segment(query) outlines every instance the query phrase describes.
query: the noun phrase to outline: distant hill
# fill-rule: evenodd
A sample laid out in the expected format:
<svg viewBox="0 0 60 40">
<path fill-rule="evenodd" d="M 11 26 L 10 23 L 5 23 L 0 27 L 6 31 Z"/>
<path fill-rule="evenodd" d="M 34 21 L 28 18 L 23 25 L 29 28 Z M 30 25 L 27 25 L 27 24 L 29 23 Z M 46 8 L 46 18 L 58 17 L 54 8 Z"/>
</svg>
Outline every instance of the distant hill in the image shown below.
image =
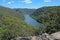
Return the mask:
<svg viewBox="0 0 60 40">
<path fill-rule="evenodd" d="M 19 13 L 9 8 L 0 6 L 0 13 L 1 13 L 5 16 L 17 17 L 21 18 L 22 20 L 23 18 L 24 20 L 23 15 L 22 13 Z"/>
<path fill-rule="evenodd" d="M 40 16 L 41 14 L 43 14 L 49 11 L 49 10 L 51 10 L 51 9 L 59 9 L 60 8 L 60 6 L 45 6 L 45 7 L 38 8 L 37 10 L 35 10 L 35 12 L 32 13 L 31 16 L 34 16 L 35 19 L 37 20 L 36 18 Z M 35 17 L 36 17 L 36 18 Z M 38 19 L 39 19 L 39 18 Z"/>
<path fill-rule="evenodd" d="M 14 10 L 20 13 L 27 14 L 31 14 L 37 9 L 33 9 L 23 8 L 15 8 Z"/>
<path fill-rule="evenodd" d="M 46 7 L 43 7 L 38 9 L 32 14 L 30 15 L 44 26 L 46 27 L 46 31 L 45 29 L 44 31 L 50 34 L 51 33 L 53 33 L 57 31 L 60 31 L 60 6 L 50 6 Z"/>
</svg>

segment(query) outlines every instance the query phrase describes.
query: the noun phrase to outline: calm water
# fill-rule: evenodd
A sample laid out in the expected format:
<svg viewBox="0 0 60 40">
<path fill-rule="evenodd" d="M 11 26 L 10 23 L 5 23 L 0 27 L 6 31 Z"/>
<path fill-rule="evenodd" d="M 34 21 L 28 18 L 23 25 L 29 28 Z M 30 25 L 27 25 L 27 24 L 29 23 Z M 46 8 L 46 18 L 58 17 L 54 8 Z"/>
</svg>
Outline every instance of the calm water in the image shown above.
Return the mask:
<svg viewBox="0 0 60 40">
<path fill-rule="evenodd" d="M 29 14 L 25 14 L 25 21 L 27 24 L 32 25 L 36 27 L 39 27 L 40 25 L 38 22 L 31 17 L 30 16 Z"/>
</svg>

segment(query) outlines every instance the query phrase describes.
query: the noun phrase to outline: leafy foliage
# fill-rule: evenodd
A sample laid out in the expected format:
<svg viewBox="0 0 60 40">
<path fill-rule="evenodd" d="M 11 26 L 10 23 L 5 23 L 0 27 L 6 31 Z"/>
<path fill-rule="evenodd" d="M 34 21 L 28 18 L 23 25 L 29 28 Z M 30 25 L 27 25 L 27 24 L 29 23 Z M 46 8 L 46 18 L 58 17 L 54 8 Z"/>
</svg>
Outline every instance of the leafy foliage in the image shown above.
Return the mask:
<svg viewBox="0 0 60 40">
<path fill-rule="evenodd" d="M 38 9 L 37 8 L 37 12 L 36 10 L 32 15 L 32 17 L 42 24 L 46 29 L 43 31 L 49 33 L 50 34 L 55 32 L 60 31 L 60 6 L 54 6 L 52 7 L 45 7 Z"/>
<path fill-rule="evenodd" d="M 29 36 L 34 35 L 36 28 L 32 26 L 26 24 L 23 19 L 24 19 L 24 18 L 23 14 L 16 12 L 13 10 L 8 8 L 2 7 L 0 7 L 0 40 L 10 40 L 15 37 L 22 36 Z"/>
<path fill-rule="evenodd" d="M 33 9 L 23 8 L 15 8 L 14 10 L 17 12 L 25 14 L 31 14 L 37 9 Z"/>
</svg>

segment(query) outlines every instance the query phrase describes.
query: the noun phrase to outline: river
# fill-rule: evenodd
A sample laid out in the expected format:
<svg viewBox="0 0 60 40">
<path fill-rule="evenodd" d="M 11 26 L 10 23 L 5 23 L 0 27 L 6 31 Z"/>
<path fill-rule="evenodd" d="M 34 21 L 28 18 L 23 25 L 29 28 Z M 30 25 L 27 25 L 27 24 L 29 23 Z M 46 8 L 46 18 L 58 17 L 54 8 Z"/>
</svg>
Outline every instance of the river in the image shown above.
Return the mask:
<svg viewBox="0 0 60 40">
<path fill-rule="evenodd" d="M 39 23 L 28 14 L 25 14 L 25 22 L 29 25 L 35 26 L 36 27 L 40 27 L 40 23 Z"/>
</svg>

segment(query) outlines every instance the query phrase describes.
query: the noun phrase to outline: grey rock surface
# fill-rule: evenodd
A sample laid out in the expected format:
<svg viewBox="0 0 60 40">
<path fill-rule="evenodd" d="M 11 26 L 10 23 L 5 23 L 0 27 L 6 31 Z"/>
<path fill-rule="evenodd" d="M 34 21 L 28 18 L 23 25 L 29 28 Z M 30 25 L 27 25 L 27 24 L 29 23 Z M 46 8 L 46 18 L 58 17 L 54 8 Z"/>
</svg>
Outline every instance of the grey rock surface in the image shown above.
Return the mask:
<svg viewBox="0 0 60 40">
<path fill-rule="evenodd" d="M 51 34 L 55 39 L 60 40 L 60 32 L 56 32 L 56 33 Z"/>
<path fill-rule="evenodd" d="M 36 36 L 24 37 L 17 37 L 11 40 L 60 40 L 60 32 L 55 32 L 57 33 L 54 33 L 50 35 L 46 33 L 41 34 L 43 35 Z"/>
</svg>

